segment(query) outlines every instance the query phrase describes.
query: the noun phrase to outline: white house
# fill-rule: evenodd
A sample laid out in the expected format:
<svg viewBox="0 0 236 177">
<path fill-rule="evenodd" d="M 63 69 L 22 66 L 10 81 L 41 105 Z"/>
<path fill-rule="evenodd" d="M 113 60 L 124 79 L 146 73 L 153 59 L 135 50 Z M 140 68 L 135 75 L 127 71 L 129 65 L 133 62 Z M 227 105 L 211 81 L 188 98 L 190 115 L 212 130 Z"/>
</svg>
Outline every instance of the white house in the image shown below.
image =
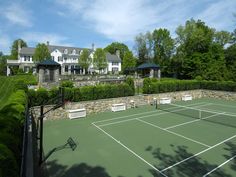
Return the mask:
<svg viewBox="0 0 236 177">
<path fill-rule="evenodd" d="M 85 70 L 78 65 L 78 62 L 81 54 L 84 48 L 73 47 L 61 46 L 49 45 L 49 42 L 47 42 L 47 46 L 51 55 L 51 59 L 60 64 L 61 66 L 60 70 L 60 74 L 64 75 L 77 74 L 84 74 Z M 30 47 L 21 47 L 20 39 L 18 42 L 18 60 L 7 60 L 7 75 L 11 75 L 11 69 L 13 66 L 21 68 L 25 72 L 29 72 L 31 68 L 35 72 L 36 70 L 36 65 L 33 61 L 33 57 L 35 49 L 36 48 Z M 109 72 L 113 73 L 117 73 L 122 70 L 121 69 L 121 63 L 120 54 L 118 50 L 115 55 L 109 54 L 111 53 L 106 53 L 106 58 L 108 63 L 107 67 L 104 71 L 103 73 L 106 74 Z M 91 49 L 87 48 L 90 52 L 90 56 L 93 60 L 94 50 L 94 46 L 93 44 Z M 89 72 L 96 72 L 95 67 L 94 69 L 92 64 L 91 64 L 88 69 Z"/>
</svg>

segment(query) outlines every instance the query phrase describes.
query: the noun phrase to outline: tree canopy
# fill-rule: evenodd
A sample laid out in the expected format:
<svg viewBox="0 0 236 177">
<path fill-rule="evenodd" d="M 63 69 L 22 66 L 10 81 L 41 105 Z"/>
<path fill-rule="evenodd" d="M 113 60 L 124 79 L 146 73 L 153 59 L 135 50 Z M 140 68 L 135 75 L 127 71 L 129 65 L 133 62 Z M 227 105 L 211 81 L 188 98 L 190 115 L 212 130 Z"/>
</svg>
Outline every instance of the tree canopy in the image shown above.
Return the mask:
<svg viewBox="0 0 236 177">
<path fill-rule="evenodd" d="M 106 57 L 105 52 L 102 48 L 97 48 L 94 54 L 93 64 L 95 68 L 96 69 L 100 71 L 98 72 L 100 72 L 107 67 L 107 61 Z"/>
<path fill-rule="evenodd" d="M 87 73 L 88 68 L 92 61 L 91 60 L 90 53 L 88 49 L 84 49 L 82 52 L 82 54 L 81 54 L 78 62 L 79 66 L 80 66 L 86 70 Z"/>
<path fill-rule="evenodd" d="M 136 66 L 136 58 L 134 57 L 132 52 L 130 51 L 129 51 L 125 53 L 123 61 L 122 70 L 125 71 L 128 69 L 133 68 Z"/>
<path fill-rule="evenodd" d="M 20 41 L 21 47 L 22 48 L 23 47 L 27 47 L 27 43 L 23 40 L 22 39 L 18 39 L 14 41 L 11 47 L 11 58 L 9 59 L 14 59 L 14 60 L 18 59 L 18 41 Z"/>
<path fill-rule="evenodd" d="M 34 62 L 38 62 L 42 61 L 46 59 L 50 59 L 51 57 L 49 50 L 46 44 L 42 43 L 40 45 L 40 43 L 36 45 L 35 51 L 33 57 Z"/>
<path fill-rule="evenodd" d="M 125 53 L 129 51 L 129 49 L 125 44 L 117 42 L 114 42 L 104 48 L 104 51 L 107 52 L 108 52 L 112 54 L 116 54 L 116 50 L 119 50 L 120 52 L 120 57 L 122 61 L 124 57 L 124 53 Z"/>
</svg>

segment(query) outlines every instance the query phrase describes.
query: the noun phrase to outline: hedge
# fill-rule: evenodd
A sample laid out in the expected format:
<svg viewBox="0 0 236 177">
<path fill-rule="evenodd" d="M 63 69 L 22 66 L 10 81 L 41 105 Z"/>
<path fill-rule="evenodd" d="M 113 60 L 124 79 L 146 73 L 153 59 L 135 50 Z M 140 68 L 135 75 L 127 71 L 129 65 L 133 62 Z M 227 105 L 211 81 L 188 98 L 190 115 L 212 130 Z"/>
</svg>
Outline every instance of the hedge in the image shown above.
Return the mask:
<svg viewBox="0 0 236 177">
<path fill-rule="evenodd" d="M 144 79 L 143 93 L 147 94 L 160 93 L 189 90 L 200 89 L 218 90 L 227 91 L 236 91 L 236 84 L 235 82 L 227 81 L 222 82 L 218 81 L 207 81 L 187 80 L 179 80 L 163 81 L 159 81 L 155 79 L 145 78 L 147 79 Z"/>
<path fill-rule="evenodd" d="M 126 83 L 121 83 L 123 84 L 102 84 L 94 86 L 85 86 L 77 88 L 65 87 L 65 100 L 68 101 L 75 101 L 73 102 L 84 101 L 101 99 L 112 98 L 130 96 L 134 95 L 134 88 Z M 54 88 L 48 91 L 48 90 L 41 88 L 36 91 L 34 90 L 29 90 L 28 93 L 29 100 L 30 106 L 36 106 L 44 104 L 54 104 L 56 100 L 54 98 L 59 95 L 58 88 Z M 132 81 L 130 81 L 130 84 L 132 84 Z"/>
<path fill-rule="evenodd" d="M 0 111 L 0 164 L 3 164 L 0 168 L 0 175 L 5 176 L 19 176 L 19 170 L 21 154 L 22 129 L 25 116 L 25 112 L 27 101 L 26 93 L 22 90 L 16 90 L 18 91 L 12 93 L 9 98 L 7 102 L 2 108 Z"/>
</svg>

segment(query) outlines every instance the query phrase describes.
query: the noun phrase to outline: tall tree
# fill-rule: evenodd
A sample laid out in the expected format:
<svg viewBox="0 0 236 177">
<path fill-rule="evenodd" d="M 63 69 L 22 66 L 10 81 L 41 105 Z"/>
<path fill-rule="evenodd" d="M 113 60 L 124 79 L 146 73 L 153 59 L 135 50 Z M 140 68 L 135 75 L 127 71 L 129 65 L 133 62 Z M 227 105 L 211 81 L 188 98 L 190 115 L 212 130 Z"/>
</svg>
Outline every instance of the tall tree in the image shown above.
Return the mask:
<svg viewBox="0 0 236 177">
<path fill-rule="evenodd" d="M 82 54 L 81 54 L 78 62 L 79 66 L 80 66 L 85 69 L 86 73 L 88 70 L 88 68 L 92 61 L 90 55 L 90 53 L 88 49 L 83 49 Z"/>
<path fill-rule="evenodd" d="M 42 61 L 46 59 L 51 59 L 51 56 L 48 48 L 46 44 L 42 43 L 40 45 L 40 43 L 36 45 L 35 51 L 33 57 L 34 62 L 38 62 Z"/>
<path fill-rule="evenodd" d="M 204 77 L 206 71 L 205 67 L 210 65 L 212 59 L 217 58 L 213 56 L 215 55 L 211 49 L 213 44 L 213 39 L 215 30 L 205 25 L 205 23 L 199 20 L 196 21 L 192 19 L 191 20 L 186 21 L 185 26 L 179 26 L 176 31 L 177 35 L 176 41 L 178 46 L 177 49 L 175 59 L 180 60 L 181 65 L 178 65 L 181 69 L 181 73 L 177 73 L 178 75 L 182 75 L 181 78 L 187 79 L 191 79 L 195 77 L 197 72 L 199 76 Z M 179 71 L 180 69 L 175 69 Z M 217 72 L 221 72 L 223 71 L 219 71 Z M 208 60 L 205 59 L 207 58 Z"/>
<path fill-rule="evenodd" d="M 140 64 L 148 62 L 151 62 L 153 58 L 152 59 L 153 54 L 152 56 L 153 51 L 152 53 L 153 46 L 152 37 L 150 32 L 145 33 L 147 34 L 143 34 L 141 33 L 135 37 L 135 45 L 134 47 L 138 57 L 138 63 Z"/>
<path fill-rule="evenodd" d="M 125 69 L 134 68 L 136 65 L 136 59 L 134 57 L 132 52 L 131 51 L 127 51 L 129 52 L 126 52 L 124 56 L 122 70 L 125 71 L 127 70 Z"/>
<path fill-rule="evenodd" d="M 5 55 L 0 51 L 0 75 L 6 75 L 7 63 L 7 58 L 9 58 L 9 56 Z"/>
<path fill-rule="evenodd" d="M 226 65 L 229 72 L 229 76 L 230 80 L 236 81 L 236 76 L 235 78 L 236 74 L 236 43 L 228 47 L 225 51 L 225 55 Z"/>
<path fill-rule="evenodd" d="M 97 48 L 94 54 L 94 58 L 93 63 L 94 67 L 99 70 L 99 73 L 107 67 L 107 61 L 106 57 L 105 52 L 102 48 Z"/>
<path fill-rule="evenodd" d="M 154 61 L 155 63 L 160 65 L 162 69 L 162 73 L 168 73 L 168 67 L 170 66 L 171 58 L 172 55 L 174 51 L 174 40 L 171 38 L 170 33 L 167 29 L 161 29 L 162 28 L 154 30 L 152 36 L 153 34 L 154 48 Z"/>
<path fill-rule="evenodd" d="M 14 41 L 11 47 L 11 59 L 15 59 L 14 60 L 18 59 L 18 43 L 20 40 L 20 44 L 21 48 L 23 47 L 27 47 L 27 43 L 23 40 L 22 39 L 18 39 Z"/>
<path fill-rule="evenodd" d="M 116 50 L 119 50 L 120 52 L 120 57 L 123 62 L 124 54 L 125 53 L 129 51 L 129 49 L 125 44 L 117 42 L 114 42 L 104 48 L 104 51 L 107 52 L 111 53 L 112 54 L 116 54 Z"/>
<path fill-rule="evenodd" d="M 215 42 L 221 45 L 222 46 L 226 46 L 224 45 L 229 44 L 233 42 L 233 34 L 229 32 L 225 31 L 218 31 L 216 32 L 215 33 L 214 38 Z"/>
</svg>

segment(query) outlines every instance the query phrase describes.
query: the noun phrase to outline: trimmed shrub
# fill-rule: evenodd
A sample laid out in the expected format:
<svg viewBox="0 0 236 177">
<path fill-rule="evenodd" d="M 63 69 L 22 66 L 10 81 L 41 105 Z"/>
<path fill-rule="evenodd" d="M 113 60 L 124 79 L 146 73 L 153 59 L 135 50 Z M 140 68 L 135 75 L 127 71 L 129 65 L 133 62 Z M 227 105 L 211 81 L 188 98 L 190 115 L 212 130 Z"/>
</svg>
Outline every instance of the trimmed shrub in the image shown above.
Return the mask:
<svg viewBox="0 0 236 177">
<path fill-rule="evenodd" d="M 60 84 L 61 87 L 66 87 L 73 88 L 74 86 L 73 82 L 69 80 L 67 81 L 62 81 Z"/>
<path fill-rule="evenodd" d="M 133 78 L 129 77 L 128 76 L 125 80 L 125 83 L 128 84 L 135 94 L 135 89 L 134 82 Z"/>
<path fill-rule="evenodd" d="M 148 78 L 144 80 L 143 92 L 147 94 L 156 93 L 172 92 L 177 91 L 181 91 L 199 89 L 219 90 L 226 91 L 236 91 L 236 82 L 226 81 L 223 82 L 219 81 L 207 81 L 187 80 L 181 80 L 163 81 L 159 82 L 153 81 L 153 83 L 151 79 Z"/>
</svg>

